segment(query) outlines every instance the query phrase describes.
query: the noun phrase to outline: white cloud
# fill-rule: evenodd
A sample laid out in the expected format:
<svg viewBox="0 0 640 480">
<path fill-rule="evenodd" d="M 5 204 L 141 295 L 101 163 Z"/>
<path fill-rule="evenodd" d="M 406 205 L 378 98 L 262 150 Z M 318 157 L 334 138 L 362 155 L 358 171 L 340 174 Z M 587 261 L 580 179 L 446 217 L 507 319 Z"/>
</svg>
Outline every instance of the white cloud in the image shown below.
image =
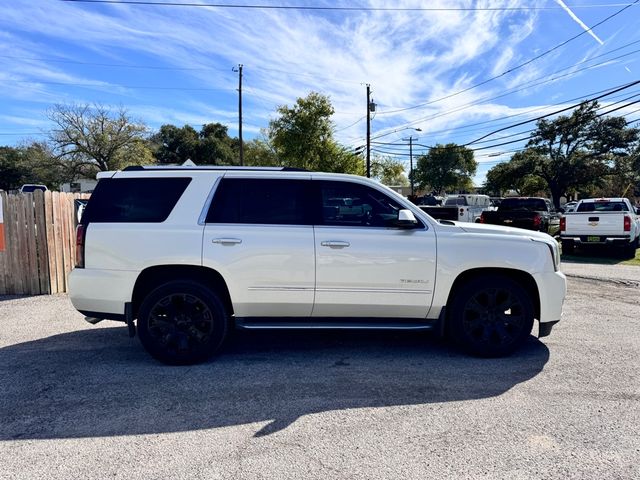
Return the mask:
<svg viewBox="0 0 640 480">
<path fill-rule="evenodd" d="M 471 107 L 464 106 L 496 95 L 508 88 L 542 76 L 561 57 L 559 53 L 481 87 L 425 107 L 384 115 L 385 111 L 415 106 L 450 95 L 507 70 L 532 56 L 534 47 L 521 48 L 535 35 L 540 14 L 535 11 L 384 12 L 380 11 L 340 13 L 281 10 L 157 7 L 121 5 L 90 5 L 40 0 L 5 2 L 0 8 L 0 54 L 11 52 L 26 58 L 64 58 L 93 63 L 111 63 L 166 66 L 193 70 L 156 70 L 113 68 L 39 60 L 1 59 L 4 69 L 0 79 L 5 86 L 0 95 L 0 102 L 10 104 L 11 115 L 18 116 L 19 109 L 59 102 L 125 104 L 131 113 L 151 125 L 220 122 L 229 126 L 230 133 L 237 131 L 237 74 L 230 69 L 240 63 L 244 65 L 244 117 L 247 135 L 259 132 L 275 114 L 275 106 L 289 104 L 313 90 L 329 95 L 336 111 L 335 120 L 338 139 L 348 144 L 364 140 L 365 121 L 356 122 L 366 113 L 365 83 L 370 83 L 379 111 L 373 122 L 374 133 L 405 126 L 419 126 L 426 133 L 449 128 L 519 110 L 518 106 L 509 106 L 514 98 L 506 98 Z M 371 1 L 353 3 L 357 5 L 404 7 L 425 6 L 425 1 Z M 520 1 L 489 0 L 485 2 L 461 1 L 460 5 L 493 7 L 531 5 Z M 123 88 L 116 85 L 142 86 L 165 85 L 176 87 L 220 89 L 216 91 L 151 90 Z M 86 84 L 93 88 L 65 87 L 43 82 Z M 428 6 L 451 6 L 451 1 L 428 1 Z M 522 98 L 537 90 L 533 89 L 516 97 Z"/>
</svg>

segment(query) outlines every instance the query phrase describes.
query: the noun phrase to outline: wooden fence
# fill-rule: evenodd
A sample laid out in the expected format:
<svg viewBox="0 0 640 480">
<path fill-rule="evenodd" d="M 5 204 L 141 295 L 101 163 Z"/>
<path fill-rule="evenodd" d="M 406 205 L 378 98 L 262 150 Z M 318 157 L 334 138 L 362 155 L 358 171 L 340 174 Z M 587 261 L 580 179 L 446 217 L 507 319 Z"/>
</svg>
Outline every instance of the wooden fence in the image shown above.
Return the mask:
<svg viewBox="0 0 640 480">
<path fill-rule="evenodd" d="M 33 193 L 10 195 L 1 192 L 4 224 L 5 250 L 0 252 L 0 294 L 45 294 L 66 292 L 68 288 L 67 278 L 75 263 L 76 240 L 75 233 L 77 218 L 75 199 L 88 199 L 90 194 L 75 194 L 37 191 Z"/>
</svg>

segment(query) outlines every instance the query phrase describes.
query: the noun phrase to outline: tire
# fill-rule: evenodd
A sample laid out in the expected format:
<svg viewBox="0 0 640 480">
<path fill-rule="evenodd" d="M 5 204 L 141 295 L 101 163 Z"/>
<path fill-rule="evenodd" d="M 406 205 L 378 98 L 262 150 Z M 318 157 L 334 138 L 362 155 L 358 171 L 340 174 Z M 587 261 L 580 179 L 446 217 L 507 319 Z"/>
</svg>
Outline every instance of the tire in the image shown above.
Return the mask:
<svg viewBox="0 0 640 480">
<path fill-rule="evenodd" d="M 141 304 L 138 315 L 138 332 L 141 343 L 147 352 L 156 359 L 168 365 L 187 365 L 200 363 L 208 359 L 219 349 L 227 335 L 229 322 L 226 310 L 218 295 L 199 283 L 185 280 L 171 282 L 160 286 L 148 294 Z"/>
<path fill-rule="evenodd" d="M 632 242 L 624 247 L 623 252 L 623 258 L 631 259 L 635 258 L 637 247 L 638 249 L 638 239 L 636 239 Z"/>
<path fill-rule="evenodd" d="M 575 243 L 571 240 L 562 240 L 562 254 L 570 254 L 574 253 L 575 247 Z"/>
<path fill-rule="evenodd" d="M 455 343 L 465 351 L 473 355 L 485 357 L 498 357 L 510 355 L 519 348 L 530 334 L 533 326 L 534 316 L 533 304 L 529 294 L 519 283 L 507 277 L 498 275 L 489 275 L 472 279 L 460 287 L 454 295 L 450 310 L 449 325 L 451 335 Z"/>
</svg>

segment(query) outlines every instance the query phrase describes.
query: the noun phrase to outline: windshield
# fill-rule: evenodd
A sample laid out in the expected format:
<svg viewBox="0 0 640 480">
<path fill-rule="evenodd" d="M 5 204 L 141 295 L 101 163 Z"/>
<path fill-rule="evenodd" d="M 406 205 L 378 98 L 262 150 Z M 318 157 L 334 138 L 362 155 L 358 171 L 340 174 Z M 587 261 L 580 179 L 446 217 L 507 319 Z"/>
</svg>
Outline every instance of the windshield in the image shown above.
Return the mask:
<svg viewBox="0 0 640 480">
<path fill-rule="evenodd" d="M 466 206 L 467 204 L 465 197 L 450 197 L 445 200 L 445 205 L 447 206 L 458 205 L 462 206 Z"/>
<path fill-rule="evenodd" d="M 29 193 L 33 192 L 37 190 L 41 190 L 44 191 L 48 188 L 42 185 L 24 185 L 20 190 L 24 193 Z"/>
</svg>

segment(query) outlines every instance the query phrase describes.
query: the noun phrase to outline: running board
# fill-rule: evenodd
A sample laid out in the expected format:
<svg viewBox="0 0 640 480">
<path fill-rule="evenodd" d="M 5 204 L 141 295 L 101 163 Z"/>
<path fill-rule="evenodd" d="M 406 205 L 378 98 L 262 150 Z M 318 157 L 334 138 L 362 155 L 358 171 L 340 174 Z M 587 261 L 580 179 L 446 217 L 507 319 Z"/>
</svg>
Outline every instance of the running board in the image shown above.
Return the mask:
<svg viewBox="0 0 640 480">
<path fill-rule="evenodd" d="M 276 318 L 266 317 L 247 317 L 235 319 L 236 328 L 243 329 L 352 329 L 375 330 L 433 330 L 438 324 L 438 319 L 423 319 L 371 318 L 301 318 L 295 317 L 284 318 L 280 317 Z"/>
</svg>

